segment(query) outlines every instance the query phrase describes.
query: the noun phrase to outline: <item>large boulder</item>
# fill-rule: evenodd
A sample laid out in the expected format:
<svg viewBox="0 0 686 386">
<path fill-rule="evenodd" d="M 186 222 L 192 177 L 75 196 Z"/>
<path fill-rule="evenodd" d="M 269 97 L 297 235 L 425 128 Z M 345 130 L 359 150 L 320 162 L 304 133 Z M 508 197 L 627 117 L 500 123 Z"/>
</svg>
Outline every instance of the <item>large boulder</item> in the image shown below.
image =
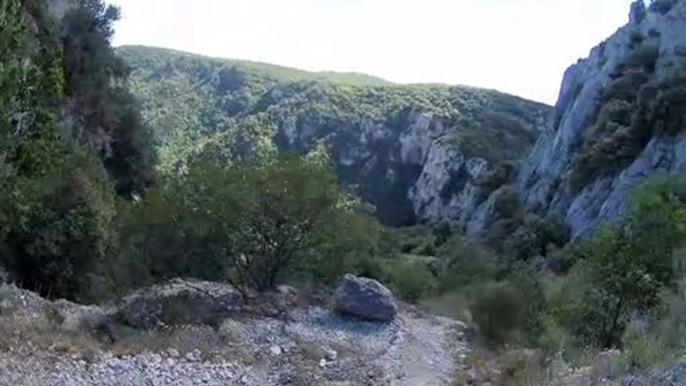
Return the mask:
<svg viewBox="0 0 686 386">
<path fill-rule="evenodd" d="M 357 277 L 350 274 L 345 275 L 343 283 L 338 287 L 334 294 L 335 310 L 341 313 L 355 316 L 367 320 L 387 322 L 393 320 L 397 312 L 397 307 L 394 301 L 392 292 L 377 281 L 373 279 L 361 277 Z"/>
<path fill-rule="evenodd" d="M 123 299 L 117 314 L 118 320 L 132 327 L 144 329 L 168 325 L 190 325 L 197 324 L 218 325 L 225 319 L 241 309 L 243 298 L 241 294 L 231 286 L 219 283 L 175 279 L 170 282 L 141 290 L 130 295 Z"/>
</svg>

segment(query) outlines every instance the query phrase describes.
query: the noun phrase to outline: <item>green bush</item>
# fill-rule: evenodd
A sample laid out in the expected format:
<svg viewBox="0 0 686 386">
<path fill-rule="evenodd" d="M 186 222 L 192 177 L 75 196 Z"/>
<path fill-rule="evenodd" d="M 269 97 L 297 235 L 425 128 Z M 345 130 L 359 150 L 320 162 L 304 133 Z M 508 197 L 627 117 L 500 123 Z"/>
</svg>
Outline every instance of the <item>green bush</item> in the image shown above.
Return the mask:
<svg viewBox="0 0 686 386">
<path fill-rule="evenodd" d="M 476 283 L 493 280 L 500 280 L 504 275 L 506 266 L 499 261 L 498 257 L 478 242 L 470 240 L 463 236 L 456 236 L 448 241 L 442 248 L 440 254 L 441 262 L 438 268 L 438 288 L 440 292 L 447 292 L 459 289 L 470 285 Z"/>
<path fill-rule="evenodd" d="M 17 230 L 11 231 L 5 243 L 2 262 L 22 286 L 52 297 L 91 300 L 96 289 L 90 275 L 100 274 L 109 257 L 116 252 L 117 245 L 114 198 L 109 188 L 107 178 L 103 170 L 98 170 L 99 163 L 92 156 L 77 154 L 67 160 L 63 173 L 55 176 L 55 183 L 44 187 L 47 191 L 36 210 L 28 214 L 26 227 L 31 231 Z M 97 292 L 106 290 L 98 287 Z"/>
<path fill-rule="evenodd" d="M 497 165 L 489 172 L 479 177 L 475 183 L 478 189 L 476 201 L 479 203 L 483 202 L 490 194 L 502 186 L 510 183 L 515 179 L 517 167 L 515 163 L 511 162 L 502 162 Z"/>
<path fill-rule="evenodd" d="M 515 218 L 519 213 L 521 209 L 521 202 L 517 190 L 511 186 L 504 186 L 496 194 L 494 205 L 494 218 L 499 219 L 506 219 Z"/>
<path fill-rule="evenodd" d="M 635 370 L 644 370 L 658 365 L 662 362 L 667 359 L 669 352 L 661 338 L 650 333 L 636 323 L 629 323 L 621 339 L 623 354 L 623 359 L 627 368 Z"/>
<path fill-rule="evenodd" d="M 504 244 L 504 249 L 505 255 L 513 259 L 523 261 L 531 259 L 539 256 L 547 258 L 551 249 L 562 247 L 567 243 L 568 238 L 567 231 L 563 222 L 558 219 L 552 218 L 545 218 L 535 215 L 529 215 L 524 218 L 524 223 L 511 234 L 506 240 Z"/>
<path fill-rule="evenodd" d="M 507 280 L 501 282 L 486 284 L 476 292 L 471 309 L 474 322 L 480 334 L 489 345 L 496 346 L 507 343 L 514 344 L 531 344 L 536 341 L 543 330 L 542 318 L 545 306 L 545 298 L 540 283 L 529 269 L 520 268 L 515 270 Z"/>
<path fill-rule="evenodd" d="M 388 272 L 388 280 L 390 285 L 401 298 L 411 302 L 415 302 L 434 291 L 436 284 L 436 280 L 425 263 L 416 261 L 405 261 L 391 267 Z"/>
<path fill-rule="evenodd" d="M 335 176 L 329 165 L 302 159 L 296 155 L 288 155 L 276 162 L 263 165 L 244 165 L 226 166 L 212 160 L 199 160 L 190 164 L 185 174 L 167 179 L 157 192 L 150 192 L 123 227 L 123 244 L 133 257 L 132 268 L 141 261 L 148 262 L 152 276 L 161 279 L 173 276 L 194 276 L 212 280 L 226 279 L 239 288 L 263 291 L 275 288 L 279 282 L 292 278 L 330 282 L 351 271 L 363 260 L 384 254 L 380 245 L 381 229 L 363 210 L 357 199 L 338 186 Z"/>
</svg>

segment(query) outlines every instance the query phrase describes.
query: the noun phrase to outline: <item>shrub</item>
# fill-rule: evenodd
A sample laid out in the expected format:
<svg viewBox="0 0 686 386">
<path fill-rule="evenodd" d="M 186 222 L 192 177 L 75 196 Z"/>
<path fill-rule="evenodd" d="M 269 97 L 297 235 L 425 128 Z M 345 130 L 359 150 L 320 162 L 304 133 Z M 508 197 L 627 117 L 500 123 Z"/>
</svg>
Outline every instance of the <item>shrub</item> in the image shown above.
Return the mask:
<svg viewBox="0 0 686 386">
<path fill-rule="evenodd" d="M 116 252 L 116 229 L 114 200 L 104 173 L 85 150 L 85 154 L 77 154 L 67 160 L 63 171 L 54 177 L 54 183 L 44 187 L 46 194 L 42 197 L 40 206 L 26 215 L 29 232 L 22 229 L 11 230 L 4 247 L 2 262 L 22 286 L 40 293 L 45 296 L 76 299 L 83 301 L 92 300 L 96 289 L 91 275 L 101 273 L 109 257 Z M 98 293 L 105 288 L 97 288 Z"/>
<path fill-rule="evenodd" d="M 240 328 L 240 323 L 230 318 L 226 318 L 221 324 L 219 328 L 219 332 L 223 339 L 228 342 L 235 342 L 239 338 Z"/>
<path fill-rule="evenodd" d="M 388 276 L 389 283 L 396 292 L 404 299 L 411 302 L 415 302 L 434 291 L 436 284 L 436 280 L 429 269 L 426 264 L 418 261 L 405 261 L 389 269 Z"/>
<path fill-rule="evenodd" d="M 370 258 L 364 258 L 359 261 L 354 269 L 356 275 L 360 276 L 374 279 L 380 282 L 387 282 L 388 273 L 386 268 L 382 262 L 380 258 L 368 257 Z"/>
<path fill-rule="evenodd" d="M 635 48 L 633 52 L 629 56 L 626 61 L 626 66 L 629 68 L 640 68 L 649 73 L 654 73 L 656 68 L 656 63 L 659 56 L 659 45 L 650 43 L 641 45 Z"/>
<path fill-rule="evenodd" d="M 147 261 L 154 277 L 193 276 L 211 280 L 226 279 L 239 288 L 262 291 L 274 288 L 278 282 L 291 278 L 330 282 L 346 272 L 352 271 L 359 260 L 382 254 L 380 247 L 381 229 L 361 208 L 360 202 L 340 188 L 329 165 L 303 160 L 298 156 L 287 156 L 277 162 L 264 165 L 240 165 L 227 167 L 209 159 L 190 162 L 186 174 L 165 181 L 160 191 L 148 195 L 127 223 L 122 231 L 125 247 L 139 257 L 134 261 Z"/>
<path fill-rule="evenodd" d="M 475 183 L 478 189 L 476 201 L 478 203 L 482 202 L 493 192 L 502 186 L 512 182 L 515 177 L 517 168 L 513 162 L 501 162 L 490 171 L 479 177 Z"/>
<path fill-rule="evenodd" d="M 649 7 L 649 11 L 664 14 L 668 13 L 672 8 L 676 4 L 677 0 L 651 0 Z"/>
<path fill-rule="evenodd" d="M 634 49 L 640 47 L 643 42 L 644 42 L 645 38 L 641 32 L 641 31 L 637 30 L 633 30 L 630 34 L 630 40 L 629 45 L 631 49 Z"/>
<path fill-rule="evenodd" d="M 493 211 L 494 211 L 494 218 L 499 219 L 506 219 L 513 218 L 517 215 L 521 208 L 521 204 L 518 193 L 514 187 L 510 186 L 505 186 L 498 191 L 495 199 Z"/>
<path fill-rule="evenodd" d="M 506 282 L 502 282 L 484 286 L 477 294 L 471 309 L 473 319 L 479 333 L 487 344 L 494 346 L 510 343 L 524 344 L 531 339 L 527 326 L 529 316 L 526 311 L 527 300 L 517 288 Z"/>
<path fill-rule="evenodd" d="M 468 240 L 463 236 L 457 236 L 445 244 L 441 253 L 442 263 L 439 268 L 438 281 L 439 279 L 439 291 L 445 292 L 456 290 L 474 283 L 478 283 L 493 280 L 498 280 L 502 278 L 506 267 L 498 260 L 497 256 L 488 250 L 482 245 L 475 241 Z"/>
<path fill-rule="evenodd" d="M 661 339 L 649 333 L 642 328 L 639 323 L 629 323 L 621 339 L 623 351 L 623 360 L 627 368 L 640 370 L 649 368 L 657 365 L 665 359 L 668 354 L 667 346 L 666 348 Z"/>
<path fill-rule="evenodd" d="M 512 259 L 524 261 L 538 256 L 547 257 L 550 247 L 561 247 L 565 245 L 568 238 L 567 231 L 563 222 L 553 218 L 544 218 L 534 215 L 528 215 L 520 227 L 506 239 L 504 246 L 505 254 Z"/>
<path fill-rule="evenodd" d="M 506 281 L 487 284 L 475 294 L 475 298 L 471 308 L 474 320 L 479 332 L 489 345 L 499 345 L 505 343 L 512 343 L 527 344 L 535 341 L 542 330 L 542 315 L 545 304 L 545 300 L 541 285 L 530 268 L 522 266 L 515 268 Z"/>
</svg>

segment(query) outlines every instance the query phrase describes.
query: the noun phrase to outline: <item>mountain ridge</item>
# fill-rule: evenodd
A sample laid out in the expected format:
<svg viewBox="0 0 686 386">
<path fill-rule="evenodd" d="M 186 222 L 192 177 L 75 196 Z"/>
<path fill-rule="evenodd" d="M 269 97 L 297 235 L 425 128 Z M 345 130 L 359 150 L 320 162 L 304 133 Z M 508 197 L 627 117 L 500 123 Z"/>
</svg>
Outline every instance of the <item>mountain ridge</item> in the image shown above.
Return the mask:
<svg viewBox="0 0 686 386">
<path fill-rule="evenodd" d="M 531 101 L 542 105 L 552 107 L 549 103 L 529 99 L 525 97 L 493 88 L 482 87 L 464 84 L 458 84 L 439 82 L 397 82 L 386 79 L 380 76 L 372 75 L 363 72 L 323 70 L 319 71 L 308 70 L 295 67 L 267 62 L 214 56 L 201 54 L 170 48 L 145 45 L 128 44 L 115 47 L 115 51 L 124 56 L 130 56 L 130 51 L 150 51 L 188 57 L 198 57 L 213 61 L 242 66 L 271 75 L 278 80 L 287 81 L 325 81 L 337 84 L 356 86 L 367 86 L 420 88 L 424 87 L 457 88 L 479 90 L 494 92 L 523 100 Z M 277 74 L 281 71 L 291 75 L 281 77 Z"/>
</svg>

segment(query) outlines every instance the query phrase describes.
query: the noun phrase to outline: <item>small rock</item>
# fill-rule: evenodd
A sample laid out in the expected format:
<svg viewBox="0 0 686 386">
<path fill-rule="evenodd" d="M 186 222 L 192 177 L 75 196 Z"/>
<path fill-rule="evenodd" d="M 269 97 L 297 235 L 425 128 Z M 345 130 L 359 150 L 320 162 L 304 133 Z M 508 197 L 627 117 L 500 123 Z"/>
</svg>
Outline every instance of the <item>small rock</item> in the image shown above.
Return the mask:
<svg viewBox="0 0 686 386">
<path fill-rule="evenodd" d="M 242 384 L 247 384 L 249 383 L 249 379 L 247 375 L 243 375 L 243 377 L 242 375 L 239 381 Z"/>
<path fill-rule="evenodd" d="M 281 347 L 277 345 L 274 345 L 270 347 L 270 352 L 271 350 L 272 355 L 277 356 L 281 354 L 282 352 L 282 351 Z"/>
<path fill-rule="evenodd" d="M 326 359 L 321 359 L 319 362 L 319 366 L 323 368 L 325 367 L 327 362 Z"/>
<path fill-rule="evenodd" d="M 180 354 L 179 353 L 176 349 L 170 348 L 167 352 L 167 353 L 170 357 L 177 358 L 178 358 Z"/>
<path fill-rule="evenodd" d="M 337 358 L 337 353 L 335 350 L 329 349 L 324 349 L 324 358 L 328 361 L 335 361 Z"/>
<path fill-rule="evenodd" d="M 160 364 L 162 360 L 162 358 L 161 356 L 157 354 L 153 354 L 150 358 L 151 362 L 155 364 Z"/>
</svg>

